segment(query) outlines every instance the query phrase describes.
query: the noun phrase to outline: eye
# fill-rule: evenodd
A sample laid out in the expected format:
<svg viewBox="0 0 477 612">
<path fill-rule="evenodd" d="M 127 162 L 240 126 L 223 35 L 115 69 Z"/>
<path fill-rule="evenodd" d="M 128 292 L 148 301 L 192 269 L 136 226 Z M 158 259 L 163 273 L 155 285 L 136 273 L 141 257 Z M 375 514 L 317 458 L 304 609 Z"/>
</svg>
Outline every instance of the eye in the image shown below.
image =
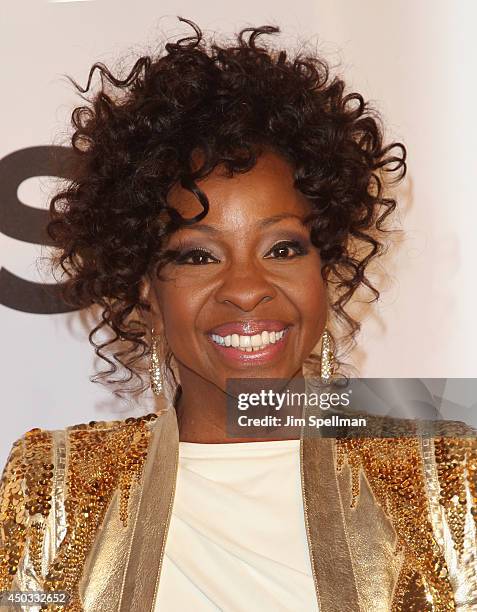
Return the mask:
<svg viewBox="0 0 477 612">
<path fill-rule="evenodd" d="M 296 240 L 291 241 L 282 241 L 273 246 L 269 253 L 276 253 L 276 256 L 270 258 L 277 259 L 292 259 L 298 256 L 304 255 L 308 253 L 308 249 L 303 244 Z M 295 254 L 289 255 L 288 254 L 292 248 L 295 252 Z"/>
<path fill-rule="evenodd" d="M 206 265 L 210 262 L 204 261 L 204 259 L 212 259 L 214 263 L 219 263 L 217 259 L 212 256 L 207 250 L 200 248 L 196 248 L 190 250 L 183 253 L 179 253 L 176 259 L 176 263 L 183 265 Z"/>
</svg>

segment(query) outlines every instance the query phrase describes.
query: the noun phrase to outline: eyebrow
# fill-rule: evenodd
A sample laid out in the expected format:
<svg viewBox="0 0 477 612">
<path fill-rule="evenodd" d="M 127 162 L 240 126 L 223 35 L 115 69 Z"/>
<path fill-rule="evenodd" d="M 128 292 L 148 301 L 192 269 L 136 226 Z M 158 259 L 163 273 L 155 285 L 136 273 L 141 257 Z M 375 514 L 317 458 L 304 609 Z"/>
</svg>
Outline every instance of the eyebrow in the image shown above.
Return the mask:
<svg viewBox="0 0 477 612">
<path fill-rule="evenodd" d="M 279 214 L 260 220 L 256 225 L 261 229 L 263 229 L 281 221 L 285 219 L 292 218 L 298 219 L 301 223 L 301 224 L 305 225 L 305 219 L 297 215 L 289 213 L 279 213 Z M 199 231 L 213 235 L 221 234 L 221 231 L 215 226 L 207 224 L 197 225 L 199 224 L 194 224 L 179 229 L 187 229 Z"/>
</svg>

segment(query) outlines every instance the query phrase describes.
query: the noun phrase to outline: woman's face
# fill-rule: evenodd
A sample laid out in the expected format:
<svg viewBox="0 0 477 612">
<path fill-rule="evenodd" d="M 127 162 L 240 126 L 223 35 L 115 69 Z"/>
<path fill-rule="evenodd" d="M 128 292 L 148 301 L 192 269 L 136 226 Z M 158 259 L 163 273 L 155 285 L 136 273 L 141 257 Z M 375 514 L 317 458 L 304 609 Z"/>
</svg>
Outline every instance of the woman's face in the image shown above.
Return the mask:
<svg viewBox="0 0 477 612">
<path fill-rule="evenodd" d="M 207 196 L 210 204 L 209 213 L 196 224 L 179 230 L 169 237 L 165 248 L 180 250 L 179 260 L 166 265 L 162 271 L 163 281 L 154 277 L 147 289 L 154 308 L 153 322 L 158 334 L 165 334 L 168 344 L 178 363 L 181 382 L 195 374 L 225 390 L 227 378 L 290 378 L 301 375 L 302 364 L 319 340 L 326 322 L 326 287 L 321 275 L 321 261 L 318 251 L 310 242 L 309 231 L 301 222 L 311 210 L 308 200 L 293 186 L 292 168 L 284 159 L 270 152 L 261 156 L 252 171 L 229 178 L 218 168 L 207 178 L 198 183 Z M 171 191 L 169 203 L 188 219 L 202 211 L 202 207 L 191 193 L 178 186 Z"/>
</svg>

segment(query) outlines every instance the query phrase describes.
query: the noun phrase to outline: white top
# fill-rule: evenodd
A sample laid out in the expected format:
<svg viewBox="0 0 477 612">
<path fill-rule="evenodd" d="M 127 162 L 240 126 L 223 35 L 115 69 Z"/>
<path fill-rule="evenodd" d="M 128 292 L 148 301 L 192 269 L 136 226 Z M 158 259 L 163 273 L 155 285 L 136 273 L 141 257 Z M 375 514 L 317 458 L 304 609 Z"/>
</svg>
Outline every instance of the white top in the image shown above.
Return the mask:
<svg viewBox="0 0 477 612">
<path fill-rule="evenodd" d="M 305 529 L 299 459 L 299 439 L 289 440 L 212 444 L 179 442 L 179 464 L 175 496 L 156 602 L 155 612 L 176 612 L 186 610 L 209 612 L 220 610 L 228 612 L 289 612 L 318 610 Z"/>
</svg>

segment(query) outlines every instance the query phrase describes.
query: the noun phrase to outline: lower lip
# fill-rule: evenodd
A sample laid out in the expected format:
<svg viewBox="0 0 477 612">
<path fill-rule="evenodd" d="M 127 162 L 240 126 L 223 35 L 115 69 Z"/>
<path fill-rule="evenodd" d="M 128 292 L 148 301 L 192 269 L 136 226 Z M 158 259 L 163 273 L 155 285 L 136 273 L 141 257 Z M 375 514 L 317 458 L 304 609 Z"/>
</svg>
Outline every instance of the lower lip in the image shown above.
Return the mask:
<svg viewBox="0 0 477 612">
<path fill-rule="evenodd" d="M 286 346 L 290 328 L 286 328 L 282 337 L 276 342 L 272 344 L 270 343 L 262 349 L 257 351 L 244 351 L 234 347 L 227 347 L 224 345 L 220 345 L 213 341 L 209 335 L 208 337 L 210 341 L 223 357 L 235 364 L 252 364 L 256 365 L 267 362 L 275 358 Z"/>
</svg>

